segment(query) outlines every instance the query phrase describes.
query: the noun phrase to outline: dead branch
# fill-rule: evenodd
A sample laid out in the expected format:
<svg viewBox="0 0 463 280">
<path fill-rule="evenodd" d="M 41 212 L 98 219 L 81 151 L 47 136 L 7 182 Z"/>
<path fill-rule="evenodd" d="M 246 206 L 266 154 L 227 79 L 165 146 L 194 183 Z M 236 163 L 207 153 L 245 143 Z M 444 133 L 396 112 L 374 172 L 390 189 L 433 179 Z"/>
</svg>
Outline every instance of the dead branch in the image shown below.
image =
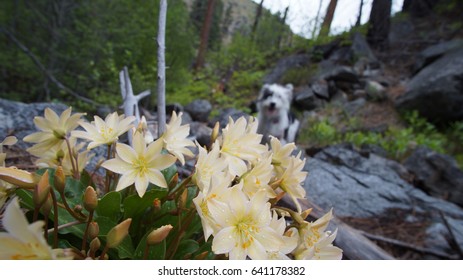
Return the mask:
<svg viewBox="0 0 463 280">
<path fill-rule="evenodd" d="M 76 98 L 87 103 L 97 106 L 102 105 L 98 103 L 77 93 L 71 89 L 60 82 L 53 74 L 49 72 L 46 68 L 35 55 L 10 32 L 6 29 L 0 26 L 0 31 L 3 33 L 15 44 L 27 55 L 31 58 L 35 65 L 44 73 L 46 77 L 60 89 L 70 94 Z"/>
<path fill-rule="evenodd" d="M 458 259 L 458 257 L 459 256 L 446 254 L 438 251 L 422 247 L 412 245 L 412 244 L 408 243 L 398 240 L 385 237 L 372 234 L 359 230 L 360 233 L 366 237 L 370 239 L 387 243 L 397 246 L 412 250 L 420 253 L 429 254 L 442 258 L 447 259 Z"/>
<path fill-rule="evenodd" d="M 166 129 L 166 120 L 165 97 L 165 38 L 166 24 L 167 4 L 167 0 L 160 0 L 160 6 L 159 23 L 157 40 L 158 46 L 158 94 L 157 98 L 158 102 L 157 106 L 158 120 L 158 136 L 159 138 Z"/>
<path fill-rule="evenodd" d="M 444 224 L 449 232 L 450 236 L 451 239 L 449 243 L 452 243 L 449 245 L 454 245 L 452 246 L 456 248 L 460 257 L 463 257 L 463 250 L 460 246 L 449 223 L 448 222 L 447 218 L 445 216 L 442 211 L 439 211 L 439 213 L 441 217 L 444 222 Z"/>
</svg>

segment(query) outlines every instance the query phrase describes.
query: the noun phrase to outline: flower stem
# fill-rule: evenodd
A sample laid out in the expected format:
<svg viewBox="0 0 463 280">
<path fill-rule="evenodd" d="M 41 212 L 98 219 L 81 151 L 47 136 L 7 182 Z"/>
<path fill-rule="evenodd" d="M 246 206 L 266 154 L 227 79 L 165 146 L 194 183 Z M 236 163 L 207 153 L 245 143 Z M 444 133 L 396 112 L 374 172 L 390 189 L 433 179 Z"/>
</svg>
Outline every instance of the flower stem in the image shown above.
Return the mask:
<svg viewBox="0 0 463 280">
<path fill-rule="evenodd" d="M 107 193 L 111 190 L 110 189 L 111 173 L 112 172 L 107 169 L 106 170 L 105 190 L 105 193 Z M 107 147 L 108 148 L 107 153 L 107 159 L 108 161 L 111 157 L 111 150 L 112 144 L 108 144 Z"/>
<path fill-rule="evenodd" d="M 86 251 L 86 249 L 88 234 L 89 226 L 93 219 L 93 215 L 94 211 L 90 211 L 92 212 L 89 212 L 89 216 L 88 216 L 86 228 L 83 236 L 82 243 L 82 251 Z"/>
<path fill-rule="evenodd" d="M 53 241 L 53 248 L 57 248 L 58 246 L 58 208 L 56 196 L 54 190 L 50 191 L 53 203 L 54 219 L 54 224 Z"/>
<path fill-rule="evenodd" d="M 75 160 L 73 155 L 72 150 L 68 137 L 65 137 L 65 140 L 68 148 L 69 156 L 71 163 L 73 171 L 73 174 L 74 178 L 79 179 L 80 175 L 78 170 L 76 166 Z"/>
<path fill-rule="evenodd" d="M 106 244 L 101 254 L 99 259 L 102 260 L 104 259 L 104 257 L 108 251 L 109 249 L 109 248 Z"/>
<path fill-rule="evenodd" d="M 146 246 L 144 250 L 143 259 L 146 260 L 148 259 L 148 255 L 150 250 L 150 245 L 148 244 L 146 244 Z"/>
<path fill-rule="evenodd" d="M 80 221 L 85 221 L 87 217 L 84 215 L 80 213 L 81 214 L 77 214 L 74 210 L 72 210 L 68 204 L 64 194 L 63 192 L 59 192 L 65 208 L 74 218 Z"/>
</svg>

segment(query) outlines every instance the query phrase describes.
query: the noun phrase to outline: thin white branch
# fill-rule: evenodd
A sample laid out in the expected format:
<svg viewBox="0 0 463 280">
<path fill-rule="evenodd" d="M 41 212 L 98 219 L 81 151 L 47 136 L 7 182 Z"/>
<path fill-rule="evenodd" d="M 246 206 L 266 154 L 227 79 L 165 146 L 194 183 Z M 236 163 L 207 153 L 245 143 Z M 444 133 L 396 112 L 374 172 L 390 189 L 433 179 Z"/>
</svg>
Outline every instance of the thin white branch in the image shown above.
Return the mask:
<svg viewBox="0 0 463 280">
<path fill-rule="evenodd" d="M 167 0 L 160 0 L 160 8 L 159 21 L 157 42 L 158 44 L 158 68 L 157 73 L 158 81 L 157 88 L 158 92 L 157 101 L 158 125 L 158 137 L 160 137 L 166 128 L 166 120 L 165 97 L 165 36 L 166 24 L 167 4 Z"/>
</svg>

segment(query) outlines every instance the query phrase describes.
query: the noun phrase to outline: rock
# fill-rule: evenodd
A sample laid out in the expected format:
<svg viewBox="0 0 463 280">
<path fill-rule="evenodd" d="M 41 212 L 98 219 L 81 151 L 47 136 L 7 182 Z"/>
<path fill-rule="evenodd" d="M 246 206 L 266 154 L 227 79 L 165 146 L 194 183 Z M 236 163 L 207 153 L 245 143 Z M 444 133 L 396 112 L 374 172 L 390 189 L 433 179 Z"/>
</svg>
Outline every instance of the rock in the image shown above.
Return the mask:
<svg viewBox="0 0 463 280">
<path fill-rule="evenodd" d="M 337 66 L 327 69 L 323 72 L 322 73 L 320 78 L 325 80 L 327 81 L 334 80 L 335 82 L 342 81 L 340 82 L 358 83 L 359 79 L 355 71 L 352 67 L 346 66 Z"/>
<path fill-rule="evenodd" d="M 212 105 L 211 104 L 208 100 L 202 99 L 197 99 L 188 104 L 184 107 L 185 111 L 188 112 L 195 122 L 196 121 L 203 122 L 207 122 L 212 109 Z"/>
<path fill-rule="evenodd" d="M 440 123 L 444 123 L 463 120 L 463 48 L 459 50 L 446 55 L 424 68 L 408 83 L 406 92 L 401 96 L 397 98 L 395 103 L 398 110 L 416 110 L 424 117 L 433 122 Z"/>
<path fill-rule="evenodd" d="M 198 141 L 199 144 L 203 146 L 209 146 L 210 144 L 212 129 L 205 124 L 201 122 L 193 122 L 191 123 L 190 124 L 190 136 L 189 134 L 190 139 Z"/>
<path fill-rule="evenodd" d="M 463 171 L 459 169 L 457 162 L 449 156 L 437 153 L 425 147 L 419 147 L 404 161 L 404 165 L 415 177 L 416 185 L 421 188 L 426 192 L 436 197 L 442 198 L 457 204 L 463 207 Z"/>
<path fill-rule="evenodd" d="M 392 45 L 399 46 L 404 44 L 404 40 L 405 40 L 414 34 L 416 31 L 415 27 L 413 23 L 410 19 L 406 18 L 402 18 L 400 19 L 396 19 L 391 21 L 390 29 L 388 37 L 389 43 Z"/>
<path fill-rule="evenodd" d="M 302 68 L 310 66 L 310 56 L 307 54 L 296 54 L 292 55 L 283 58 L 278 61 L 273 69 L 264 77 L 263 82 L 269 84 L 278 83 L 282 82 L 280 80 L 284 75 L 287 71 L 296 68 Z"/>
<path fill-rule="evenodd" d="M 66 105 L 59 103 L 37 103 L 27 104 L 19 102 L 11 101 L 4 99 L 0 99 L 0 140 L 10 135 L 16 136 L 18 139 L 17 147 L 22 148 L 26 148 L 31 146 L 31 144 L 21 141 L 25 136 L 38 131 L 33 121 L 35 116 L 43 116 L 46 108 L 50 108 L 59 115 L 68 108 Z"/>
<path fill-rule="evenodd" d="M 413 72 L 416 73 L 439 58 L 448 53 L 456 50 L 463 47 L 463 39 L 459 39 L 457 40 L 453 40 L 437 44 L 429 47 L 424 50 L 418 54 L 413 68 Z"/>
<path fill-rule="evenodd" d="M 375 81 L 370 80 L 366 82 L 365 87 L 365 91 L 369 99 L 375 101 L 383 101 L 387 99 L 386 88 L 379 83 Z"/>
<path fill-rule="evenodd" d="M 359 98 L 345 104 L 344 106 L 344 110 L 348 115 L 353 116 L 357 112 L 366 104 L 366 100 L 363 98 Z"/>
<path fill-rule="evenodd" d="M 358 32 L 354 32 L 351 38 L 352 42 L 351 48 L 352 54 L 354 58 L 354 61 L 358 61 L 360 58 L 364 58 L 368 62 L 369 66 L 375 68 L 379 68 L 378 60 L 374 54 L 365 38 L 362 34 Z"/>
<path fill-rule="evenodd" d="M 296 91 L 293 103 L 294 101 L 294 106 L 299 109 L 302 110 L 310 111 L 320 107 L 323 106 L 323 100 L 319 99 L 314 93 L 312 89 L 308 86 L 304 86 Z"/>
<path fill-rule="evenodd" d="M 311 81 L 310 87 L 315 95 L 320 98 L 327 100 L 329 100 L 332 95 L 333 92 L 330 92 L 330 87 L 327 81 L 322 79 L 319 79 L 312 82 Z"/>
<path fill-rule="evenodd" d="M 355 151 L 344 146 L 333 146 L 324 149 L 308 160 L 304 169 L 308 174 L 304 184 L 308 199 L 324 209 L 333 208 L 337 217 L 370 218 L 383 221 L 391 221 L 390 225 L 382 223 L 381 227 L 397 226 L 397 217 L 401 222 L 405 221 L 409 223 L 416 221 L 425 228 L 421 234 L 426 235 L 427 229 L 435 236 L 425 236 L 430 239 L 441 240 L 438 244 L 423 244 L 427 247 L 447 254 L 453 250 L 445 241 L 449 237 L 449 233 L 444 231 L 436 231 L 431 228 L 443 222 L 439 213 L 442 212 L 453 228 L 456 240 L 460 245 L 463 241 L 463 209 L 450 202 L 430 196 L 406 182 L 403 178 L 408 177 L 408 171 L 399 163 L 383 158 L 372 153 L 365 157 Z M 398 218 L 397 213 L 402 213 Z"/>
<path fill-rule="evenodd" d="M 230 117 L 235 121 L 239 118 L 244 116 L 247 120 L 249 117 L 249 115 L 241 111 L 234 108 L 226 108 L 221 110 L 220 109 L 218 116 L 214 117 L 210 123 L 208 124 L 212 127 L 214 126 L 216 122 L 220 122 L 220 127 L 223 128 L 227 125 L 229 121 L 229 117 Z"/>
</svg>

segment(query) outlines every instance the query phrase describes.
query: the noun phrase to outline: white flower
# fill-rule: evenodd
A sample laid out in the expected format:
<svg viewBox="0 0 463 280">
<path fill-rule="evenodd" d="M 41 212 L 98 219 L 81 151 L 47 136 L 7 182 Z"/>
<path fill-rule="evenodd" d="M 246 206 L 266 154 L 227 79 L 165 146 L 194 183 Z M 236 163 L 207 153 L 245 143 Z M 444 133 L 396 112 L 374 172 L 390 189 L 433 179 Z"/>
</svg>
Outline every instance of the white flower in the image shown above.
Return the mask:
<svg viewBox="0 0 463 280">
<path fill-rule="evenodd" d="M 80 119 L 80 117 L 86 114 L 78 113 L 71 115 L 72 108 L 68 107 L 59 117 L 54 111 L 49 108 L 45 108 L 44 117 L 35 116 L 34 121 L 35 125 L 42 131 L 27 135 L 23 140 L 26 142 L 38 143 L 27 149 L 30 152 L 34 152 L 39 153 L 44 152 L 53 147 L 61 145 L 70 132 L 76 128 Z"/>
<path fill-rule="evenodd" d="M 223 254 L 228 253 L 230 259 L 243 260 L 247 257 L 254 259 L 267 259 L 267 251 L 278 251 L 283 245 L 283 240 L 280 235 L 276 233 L 274 229 L 270 227 L 271 215 L 270 208 L 270 204 L 267 200 L 266 192 L 257 192 L 249 201 L 241 189 L 241 185 L 233 186 L 228 203 L 228 207 L 218 209 L 212 208 L 209 209 L 211 215 L 220 227 L 220 230 L 215 234 L 212 245 L 212 249 L 215 254 Z"/>
<path fill-rule="evenodd" d="M 293 143 L 294 142 L 288 143 L 283 146 L 282 145 L 279 139 L 275 137 L 270 137 L 271 150 L 273 154 L 272 160 L 272 164 L 285 168 L 289 165 L 290 158 L 292 153 L 296 147 L 297 146 Z"/>
<path fill-rule="evenodd" d="M 332 218 L 332 209 L 326 214 L 313 223 L 307 223 L 301 226 L 299 230 L 299 244 L 294 253 L 295 259 L 304 259 L 308 260 L 321 259 L 338 260 L 342 259 L 342 250 L 332 244 L 337 234 L 337 230 L 333 233 L 327 231 L 325 232 L 329 222 Z"/>
<path fill-rule="evenodd" d="M 272 188 L 268 185 L 273 175 L 273 167 L 271 163 L 272 159 L 271 154 L 266 157 L 258 161 L 252 169 L 247 172 L 242 176 L 243 186 L 243 190 L 247 195 L 248 197 L 252 197 L 257 191 L 261 190 L 265 190 L 269 198 L 275 197 L 276 195 Z"/>
<path fill-rule="evenodd" d="M 196 183 L 198 187 L 201 191 L 206 192 L 209 187 L 211 180 L 213 174 L 223 174 L 228 165 L 224 158 L 220 157 L 220 153 L 219 146 L 217 142 L 215 142 L 212 147 L 211 151 L 209 153 L 203 148 L 198 144 L 198 157 L 197 162 L 195 166 L 195 171 L 194 178 Z"/>
<path fill-rule="evenodd" d="M 70 259 L 63 249 L 53 249 L 49 246 L 44 238 L 43 231 L 44 221 L 39 221 L 29 224 L 19 206 L 18 198 L 13 198 L 6 208 L 2 222 L 3 226 L 7 232 L 0 232 L 0 259 L 14 259 L 18 260 L 37 259 Z"/>
<path fill-rule="evenodd" d="M 257 129 L 257 120 L 252 119 L 248 125 L 244 117 L 240 117 L 235 123 L 230 116 L 228 125 L 222 130 L 222 135 L 220 139 L 221 149 L 221 153 L 228 163 L 230 172 L 233 175 L 240 176 L 247 171 L 246 161 L 251 162 L 257 161 L 257 160 L 263 153 L 267 151 L 267 147 L 261 144 L 262 135 L 256 133 Z"/>
<path fill-rule="evenodd" d="M 143 136 L 139 133 L 135 133 L 133 139 L 133 148 L 125 144 L 117 143 L 116 148 L 116 158 L 105 161 L 102 166 L 107 169 L 122 175 L 119 180 L 115 191 L 119 191 L 135 183 L 136 190 L 141 198 L 146 192 L 149 182 L 163 188 L 167 188 L 167 182 L 160 171 L 174 164 L 176 159 L 171 155 L 161 154 L 163 142 L 159 139 L 146 146 Z"/>
<path fill-rule="evenodd" d="M 182 119 L 181 120 L 182 113 L 180 112 L 178 118 L 175 111 L 173 111 L 172 116 L 168 124 L 166 124 L 166 130 L 161 137 L 164 141 L 164 147 L 172 154 L 184 165 L 185 161 L 184 155 L 191 157 L 194 156 L 193 152 L 186 147 L 193 147 L 195 146 L 193 142 L 187 138 L 189 134 L 189 124 L 185 125 L 181 125 Z"/>
<path fill-rule="evenodd" d="M 277 172 L 277 178 L 281 180 L 280 188 L 289 195 L 295 204 L 299 213 L 301 213 L 302 210 L 298 199 L 303 199 L 306 195 L 306 191 L 301 185 L 304 181 L 308 173 L 302 170 L 305 164 L 305 160 L 295 157 L 290 157 L 288 166 L 285 170 L 281 167 L 276 166 L 275 169 Z"/>
<path fill-rule="evenodd" d="M 273 216 L 270 225 L 270 227 L 274 229 L 277 233 L 277 234 L 281 235 L 284 242 L 282 247 L 277 251 L 268 251 L 268 258 L 270 259 L 287 260 L 291 260 L 287 255 L 291 253 L 295 249 L 298 244 L 298 240 L 299 238 L 298 233 L 296 228 L 291 228 L 285 232 L 286 226 L 286 222 L 284 216 L 278 219 L 278 215 L 273 211 Z"/>
<path fill-rule="evenodd" d="M 119 136 L 126 132 L 133 126 L 132 124 L 135 119 L 134 115 L 126 117 L 123 115 L 119 116 L 117 112 L 109 114 L 104 121 L 98 116 L 94 115 L 94 122 L 90 123 L 82 121 L 78 123 L 87 131 L 73 131 L 72 136 L 74 137 L 86 139 L 91 141 L 87 148 L 89 150 L 101 145 L 109 145 L 116 142 L 118 140 Z"/>
<path fill-rule="evenodd" d="M 231 190 L 230 186 L 232 178 L 229 176 L 223 176 L 220 174 L 213 174 L 211 180 L 210 187 L 205 190 L 204 192 L 200 191 L 197 196 L 193 201 L 196 207 L 198 213 L 201 219 L 202 224 L 204 233 L 205 240 L 209 239 L 209 236 L 216 233 L 220 228 L 217 223 L 211 215 L 210 210 L 215 211 L 222 211 L 220 210 L 228 207 L 227 202 L 230 198 Z"/>
</svg>

